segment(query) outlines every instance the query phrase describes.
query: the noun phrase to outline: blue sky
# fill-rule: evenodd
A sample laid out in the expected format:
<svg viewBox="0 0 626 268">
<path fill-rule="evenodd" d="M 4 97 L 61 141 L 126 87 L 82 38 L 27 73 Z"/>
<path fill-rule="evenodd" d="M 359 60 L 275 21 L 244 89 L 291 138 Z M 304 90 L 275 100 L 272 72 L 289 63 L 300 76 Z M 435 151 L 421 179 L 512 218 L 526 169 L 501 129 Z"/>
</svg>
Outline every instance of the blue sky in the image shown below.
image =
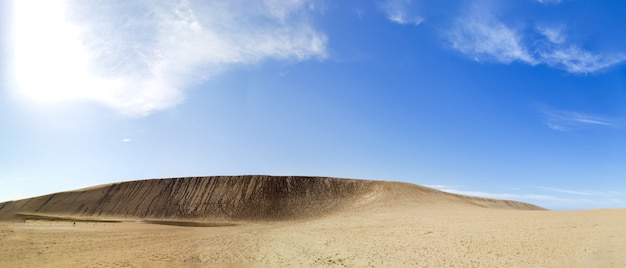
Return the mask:
<svg viewBox="0 0 626 268">
<path fill-rule="evenodd" d="M 623 33 L 626 5 L 618 1 L 447 1 L 443 3 L 422 0 L 340 1 L 317 0 L 263 1 L 48 1 L 2 1 L 0 38 L 0 202 L 117 181 L 166 177 L 251 174 L 327 176 L 411 182 L 451 192 L 524 201 L 553 209 L 626 208 L 626 38 Z"/>
</svg>

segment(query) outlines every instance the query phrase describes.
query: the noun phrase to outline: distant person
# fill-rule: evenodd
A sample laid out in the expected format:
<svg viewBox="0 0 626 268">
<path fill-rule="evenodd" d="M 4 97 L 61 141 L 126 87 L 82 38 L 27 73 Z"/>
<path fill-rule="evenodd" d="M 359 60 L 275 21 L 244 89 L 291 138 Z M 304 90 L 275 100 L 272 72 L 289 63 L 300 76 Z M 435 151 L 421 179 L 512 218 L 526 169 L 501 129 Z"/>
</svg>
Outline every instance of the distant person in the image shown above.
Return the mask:
<svg viewBox="0 0 626 268">
<path fill-rule="evenodd" d="M 76 222 L 73 222 L 73 227 L 77 226 L 76 225 Z"/>
</svg>

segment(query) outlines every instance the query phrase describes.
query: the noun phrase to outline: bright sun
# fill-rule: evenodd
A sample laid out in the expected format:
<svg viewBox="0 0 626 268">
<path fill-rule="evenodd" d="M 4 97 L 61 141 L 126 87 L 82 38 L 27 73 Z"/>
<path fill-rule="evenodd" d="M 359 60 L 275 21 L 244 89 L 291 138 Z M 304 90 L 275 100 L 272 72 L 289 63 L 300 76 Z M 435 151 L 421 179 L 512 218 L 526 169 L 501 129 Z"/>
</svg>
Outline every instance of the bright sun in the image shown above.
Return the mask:
<svg viewBox="0 0 626 268">
<path fill-rule="evenodd" d="M 89 55 L 81 43 L 80 34 L 80 28 L 69 23 L 66 13 L 67 9 L 65 1 L 53 1 L 21 0 L 14 2 L 13 44 L 14 48 L 14 69 L 17 81 L 17 86 L 20 93 L 34 100 L 47 102 L 78 99 L 97 99 L 103 92 L 103 85 L 99 79 L 90 74 L 88 62 Z"/>
</svg>

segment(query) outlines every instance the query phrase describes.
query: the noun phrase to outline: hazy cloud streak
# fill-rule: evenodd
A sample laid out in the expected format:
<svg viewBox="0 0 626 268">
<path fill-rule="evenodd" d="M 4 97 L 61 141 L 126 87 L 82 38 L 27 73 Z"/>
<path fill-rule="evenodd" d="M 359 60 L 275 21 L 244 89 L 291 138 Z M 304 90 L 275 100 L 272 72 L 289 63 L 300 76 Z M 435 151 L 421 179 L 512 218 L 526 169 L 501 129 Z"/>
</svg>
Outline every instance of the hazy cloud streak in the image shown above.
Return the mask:
<svg viewBox="0 0 626 268">
<path fill-rule="evenodd" d="M 615 127 L 619 126 L 616 120 L 594 115 L 571 111 L 566 111 L 544 108 L 540 111 L 544 116 L 544 122 L 550 129 L 561 131 L 569 131 L 594 126 Z"/>
<path fill-rule="evenodd" d="M 565 202 L 569 202 L 571 199 L 565 199 L 549 195 L 527 194 L 521 194 L 499 193 L 494 193 L 478 191 L 473 191 L 461 190 L 453 188 L 447 187 L 432 187 L 438 190 L 451 193 L 463 195 L 480 197 L 510 200 L 531 200 L 546 201 Z"/>
<path fill-rule="evenodd" d="M 470 191 L 455 189 L 458 187 L 450 187 L 442 185 L 435 185 L 430 187 L 446 192 L 457 194 L 489 198 L 511 200 L 522 201 L 547 205 L 552 206 L 577 208 L 589 206 L 623 206 L 626 202 L 623 198 L 626 196 L 622 193 L 609 191 L 610 192 L 583 191 L 569 190 L 545 187 L 538 187 L 539 189 L 556 193 L 565 194 L 565 196 L 559 195 L 527 193 L 495 193 L 479 191 Z M 440 187 L 433 187 L 435 186 L 442 186 Z"/>
<path fill-rule="evenodd" d="M 606 197 L 613 196 L 626 196 L 622 193 L 617 192 L 613 191 L 605 192 L 592 191 L 584 190 L 573 190 L 556 188 L 548 187 L 537 187 L 540 189 L 555 192 L 569 194 L 575 195 L 592 196 L 602 196 Z"/>
</svg>

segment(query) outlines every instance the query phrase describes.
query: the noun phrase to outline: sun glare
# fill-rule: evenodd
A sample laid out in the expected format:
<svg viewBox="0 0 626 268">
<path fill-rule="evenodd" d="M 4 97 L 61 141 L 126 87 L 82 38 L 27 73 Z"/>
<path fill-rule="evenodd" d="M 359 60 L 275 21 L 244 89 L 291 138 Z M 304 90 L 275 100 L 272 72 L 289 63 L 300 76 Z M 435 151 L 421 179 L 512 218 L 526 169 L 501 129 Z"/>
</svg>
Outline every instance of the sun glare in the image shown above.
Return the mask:
<svg viewBox="0 0 626 268">
<path fill-rule="evenodd" d="M 19 0 L 14 2 L 14 21 L 13 25 L 14 67 L 18 89 L 21 94 L 34 100 L 49 102 L 78 99 L 92 99 L 101 91 L 93 87 L 98 79 L 90 75 L 88 63 L 89 55 L 81 43 L 80 36 L 80 28 L 69 23 L 66 15 L 67 7 L 64 1 Z"/>
</svg>

